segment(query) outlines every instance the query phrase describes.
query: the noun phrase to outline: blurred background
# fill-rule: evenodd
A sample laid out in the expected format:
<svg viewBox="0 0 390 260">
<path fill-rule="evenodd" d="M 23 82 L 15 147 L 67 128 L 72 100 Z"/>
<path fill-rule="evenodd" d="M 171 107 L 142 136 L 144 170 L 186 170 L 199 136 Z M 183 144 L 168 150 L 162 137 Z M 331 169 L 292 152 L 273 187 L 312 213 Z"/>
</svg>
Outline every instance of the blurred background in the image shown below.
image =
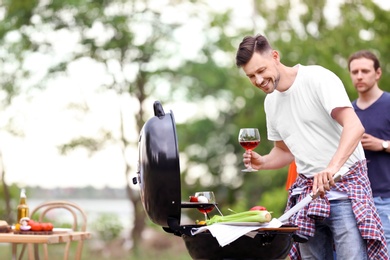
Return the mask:
<svg viewBox="0 0 390 260">
<path fill-rule="evenodd" d="M 132 184 L 132 178 L 136 177 L 138 135 L 144 123 L 153 116 L 153 102 L 158 99 L 167 111 L 172 110 L 175 116 L 179 140 L 182 201 L 199 190 L 213 190 L 222 212 L 229 213 L 228 208 L 238 211 L 244 211 L 255 205 L 264 205 L 277 217 L 283 213 L 287 196 L 285 188 L 287 169 L 246 173 L 241 173 L 243 149 L 236 140 L 240 127 L 258 127 L 263 140 L 256 150 L 264 155 L 274 146 L 267 138 L 263 104 L 264 94 L 253 87 L 243 73 L 235 65 L 235 55 L 237 46 L 245 35 L 264 34 L 281 55 L 282 62 L 287 65 L 304 64 L 318 64 L 331 70 L 341 78 L 352 101 L 358 96 L 351 83 L 347 67 L 347 59 L 351 53 L 361 49 L 369 49 L 379 56 L 383 72 L 379 87 L 390 92 L 390 66 L 389 62 L 390 32 L 390 0 L 320 0 L 315 2 L 306 0 L 195 0 L 0 0 L 0 181 L 0 218 L 14 224 L 21 187 L 27 189 L 27 201 L 31 207 L 48 199 L 66 199 L 76 202 L 86 210 L 89 216 L 90 230 L 95 234 L 84 253 L 85 259 L 111 258 L 120 259 L 154 259 L 145 255 L 145 248 L 157 250 L 160 259 L 190 259 L 187 253 L 168 255 L 185 243 L 150 222 L 145 214 L 137 185 Z M 197 211 L 183 210 L 183 217 L 193 222 L 204 217 Z"/>
</svg>

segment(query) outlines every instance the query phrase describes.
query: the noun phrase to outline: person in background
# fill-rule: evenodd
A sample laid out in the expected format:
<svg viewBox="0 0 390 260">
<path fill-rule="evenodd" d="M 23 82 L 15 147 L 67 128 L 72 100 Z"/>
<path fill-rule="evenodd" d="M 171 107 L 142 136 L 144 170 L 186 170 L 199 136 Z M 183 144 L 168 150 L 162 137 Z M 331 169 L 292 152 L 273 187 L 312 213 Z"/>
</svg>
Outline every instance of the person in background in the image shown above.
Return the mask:
<svg viewBox="0 0 390 260">
<path fill-rule="evenodd" d="M 288 172 L 285 189 L 288 190 L 292 187 L 293 183 L 295 182 L 298 175 L 295 160 L 293 160 L 290 164 L 288 168 Z M 333 260 L 336 260 L 337 258 L 336 252 L 334 250 L 334 245 L 333 248 Z"/>
<path fill-rule="evenodd" d="M 252 167 L 258 170 L 278 169 L 287 166 L 295 159 L 299 176 L 290 189 L 286 211 L 313 191 L 318 191 L 320 196 L 295 214 L 289 219 L 290 223 L 299 226 L 298 234 L 308 237 L 308 243 L 294 243 L 289 254 L 291 259 L 333 259 L 333 242 L 339 259 L 388 259 L 386 243 L 380 220 L 373 201 L 371 188 L 368 178 L 364 152 L 360 142 L 364 129 L 352 106 L 341 80 L 332 72 L 320 66 L 306 66 L 299 64 L 290 68 L 281 62 L 279 52 L 273 49 L 266 38 L 261 35 L 245 37 L 239 46 L 236 56 L 236 65 L 243 70 L 253 85 L 267 94 L 264 103 L 266 115 L 268 139 L 274 142 L 274 147 L 267 155 L 261 155 L 253 151 L 244 152 L 243 161 L 245 165 L 252 163 Z M 338 182 L 333 182 L 333 175 L 343 169 L 347 174 Z"/>
<path fill-rule="evenodd" d="M 288 169 L 288 173 L 286 183 L 286 190 L 289 190 L 290 188 L 296 180 L 297 176 L 298 176 L 296 164 L 294 159 L 290 164 Z"/>
<path fill-rule="evenodd" d="M 358 98 L 352 102 L 353 106 L 365 129 L 365 132 L 362 139 L 362 144 L 366 155 L 368 170 L 368 176 L 370 181 L 374 199 L 384 230 L 389 253 L 390 251 L 390 147 L 390 93 L 384 91 L 379 88 L 378 83 L 381 77 L 382 73 L 379 60 L 372 52 L 366 50 L 362 50 L 352 54 L 349 58 L 348 67 L 352 82 L 358 93 Z"/>
</svg>

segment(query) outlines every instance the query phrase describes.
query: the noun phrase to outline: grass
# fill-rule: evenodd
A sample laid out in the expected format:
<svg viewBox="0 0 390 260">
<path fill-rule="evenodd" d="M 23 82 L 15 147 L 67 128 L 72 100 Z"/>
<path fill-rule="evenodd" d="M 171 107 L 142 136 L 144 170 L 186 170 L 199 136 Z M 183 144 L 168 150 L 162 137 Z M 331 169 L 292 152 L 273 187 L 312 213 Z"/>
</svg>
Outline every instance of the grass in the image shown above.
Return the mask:
<svg viewBox="0 0 390 260">
<path fill-rule="evenodd" d="M 148 241 L 142 247 L 137 250 L 138 254 L 134 255 L 134 250 L 127 250 L 115 243 L 106 244 L 103 248 L 98 249 L 93 245 L 94 241 L 92 240 L 86 241 L 83 251 L 82 260 L 89 260 L 150 260 L 154 259 L 163 260 L 192 260 L 185 247 L 183 240 L 179 237 L 168 235 L 164 239 L 152 242 Z M 63 251 L 65 247 L 65 244 L 53 244 L 49 246 L 49 260 L 63 260 Z M 11 252 L 11 245 L 7 244 L 0 244 L 0 259 L 12 259 Z M 75 244 L 74 242 L 71 248 L 71 252 L 75 252 Z M 73 254 L 70 254 L 69 259 L 75 259 Z M 27 256 L 25 252 L 23 260 L 27 260 Z M 22 245 L 18 245 L 18 253 L 20 250 Z M 289 260 L 288 256 L 285 260 Z M 43 254 L 40 254 L 42 259 Z"/>
<path fill-rule="evenodd" d="M 84 245 L 82 259 L 89 260 L 109 260 L 113 259 L 118 260 L 139 260 L 154 259 L 167 260 L 165 259 L 174 260 L 192 260 L 186 249 L 183 240 L 179 237 L 171 235 L 165 234 L 164 239 L 158 238 L 146 240 L 144 245 L 138 249 L 136 255 L 134 250 L 127 249 L 117 242 L 112 242 L 105 244 L 100 244 L 100 246 L 96 246 L 96 242 L 93 239 L 86 241 Z M 49 260 L 63 260 L 63 255 L 65 244 L 53 244 L 49 246 Z M 1 259 L 12 259 L 12 248 L 10 244 L 0 244 L 0 253 Z M 76 243 L 72 243 L 69 259 L 74 259 L 74 253 L 76 250 Z M 17 245 L 18 253 L 21 251 L 22 245 Z M 27 250 L 22 259 L 27 259 Z M 43 258 L 43 252 L 39 255 Z M 42 249 L 40 245 L 40 251 Z"/>
</svg>

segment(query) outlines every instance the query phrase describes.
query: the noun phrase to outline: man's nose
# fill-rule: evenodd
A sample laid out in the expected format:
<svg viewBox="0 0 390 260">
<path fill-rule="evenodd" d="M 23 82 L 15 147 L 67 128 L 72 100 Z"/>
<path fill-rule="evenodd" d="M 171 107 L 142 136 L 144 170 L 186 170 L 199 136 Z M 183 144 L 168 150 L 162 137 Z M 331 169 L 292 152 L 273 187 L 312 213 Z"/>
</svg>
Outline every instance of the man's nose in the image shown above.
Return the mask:
<svg viewBox="0 0 390 260">
<path fill-rule="evenodd" d="M 260 86 L 262 83 L 264 79 L 263 78 L 261 75 L 256 75 L 258 74 L 255 75 L 256 81 L 256 85 Z"/>
</svg>

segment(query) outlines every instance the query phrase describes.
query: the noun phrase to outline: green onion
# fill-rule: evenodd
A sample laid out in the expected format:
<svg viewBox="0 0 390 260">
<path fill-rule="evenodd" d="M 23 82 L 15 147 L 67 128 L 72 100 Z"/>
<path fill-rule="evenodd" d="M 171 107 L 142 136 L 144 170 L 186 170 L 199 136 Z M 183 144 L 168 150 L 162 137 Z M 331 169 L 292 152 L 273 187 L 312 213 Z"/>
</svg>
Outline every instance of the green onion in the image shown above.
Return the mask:
<svg viewBox="0 0 390 260">
<path fill-rule="evenodd" d="M 209 225 L 216 223 L 227 222 L 256 222 L 263 223 L 270 222 L 272 218 L 271 213 L 266 210 L 249 210 L 251 211 L 246 211 L 229 215 L 222 216 L 218 215 L 214 215 L 211 219 L 207 220 L 206 219 L 206 224 Z"/>
</svg>

